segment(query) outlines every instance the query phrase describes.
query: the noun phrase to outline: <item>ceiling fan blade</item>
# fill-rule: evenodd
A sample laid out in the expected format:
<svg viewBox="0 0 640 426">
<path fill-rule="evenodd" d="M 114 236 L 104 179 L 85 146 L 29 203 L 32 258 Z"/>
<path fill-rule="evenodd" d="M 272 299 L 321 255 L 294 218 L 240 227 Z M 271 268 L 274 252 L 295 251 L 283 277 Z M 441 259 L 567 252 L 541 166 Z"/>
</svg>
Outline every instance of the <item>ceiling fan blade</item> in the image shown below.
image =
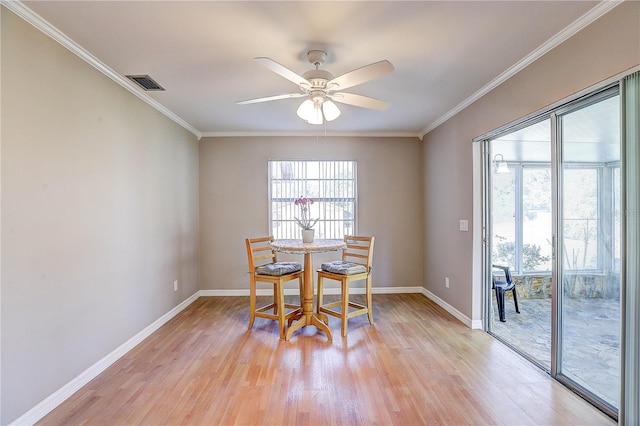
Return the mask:
<svg viewBox="0 0 640 426">
<path fill-rule="evenodd" d="M 307 96 L 305 93 L 293 93 L 289 94 L 277 95 L 267 97 L 245 100 L 236 102 L 236 104 L 241 105 L 251 104 L 256 103 L 271 101 L 283 99 L 296 98 Z"/>
<path fill-rule="evenodd" d="M 346 73 L 331 80 L 327 84 L 328 90 L 341 90 L 361 84 L 382 76 L 393 71 L 394 69 L 393 65 L 388 60 L 385 60 L 370 64 Z"/>
<path fill-rule="evenodd" d="M 308 80 L 280 64 L 267 57 L 258 57 L 254 58 L 257 62 L 288 80 L 299 86 L 304 85 L 311 86 L 311 84 Z"/>
<path fill-rule="evenodd" d="M 383 110 L 387 108 L 391 105 L 390 103 L 373 98 L 365 96 L 349 93 L 340 92 L 329 95 L 330 98 L 334 101 L 346 104 L 370 109 Z"/>
</svg>

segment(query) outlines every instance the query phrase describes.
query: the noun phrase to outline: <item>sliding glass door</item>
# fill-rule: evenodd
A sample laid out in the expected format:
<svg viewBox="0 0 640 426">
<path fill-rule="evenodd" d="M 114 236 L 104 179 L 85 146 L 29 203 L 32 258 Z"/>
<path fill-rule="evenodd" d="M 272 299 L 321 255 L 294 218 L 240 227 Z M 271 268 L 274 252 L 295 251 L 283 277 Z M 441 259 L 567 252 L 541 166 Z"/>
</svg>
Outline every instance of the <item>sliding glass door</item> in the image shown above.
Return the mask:
<svg viewBox="0 0 640 426">
<path fill-rule="evenodd" d="M 620 386 L 620 132 L 619 95 L 606 93 L 557 114 L 560 165 L 559 170 L 560 189 L 558 259 L 558 348 L 557 376 L 569 379 L 574 384 L 612 407 L 618 407 Z"/>
<path fill-rule="evenodd" d="M 491 281 L 486 289 L 491 290 L 491 302 L 489 308 L 490 331 L 497 337 L 506 342 L 547 371 L 551 371 L 551 264 L 552 242 L 551 129 L 550 119 L 548 118 L 512 131 L 491 141 L 490 148 L 492 161 L 491 186 Z M 501 289 L 496 290 L 495 280 L 500 287 L 505 278 L 506 267 L 515 286 L 518 303 L 518 314 L 513 291 L 505 291 L 503 306 L 498 306 L 497 297 Z"/>
<path fill-rule="evenodd" d="M 620 380 L 620 240 L 620 113 L 617 87 L 613 87 L 507 129 L 485 142 L 485 228 L 487 280 L 485 284 L 486 330 L 614 417 L 619 404 Z"/>
</svg>

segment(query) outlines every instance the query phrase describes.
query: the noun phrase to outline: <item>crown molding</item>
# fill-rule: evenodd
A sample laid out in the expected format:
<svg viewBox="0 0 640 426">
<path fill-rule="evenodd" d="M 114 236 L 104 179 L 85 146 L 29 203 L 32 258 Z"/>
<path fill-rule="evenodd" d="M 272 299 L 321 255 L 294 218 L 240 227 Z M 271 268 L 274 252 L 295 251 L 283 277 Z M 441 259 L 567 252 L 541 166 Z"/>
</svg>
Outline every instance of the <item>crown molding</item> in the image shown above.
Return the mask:
<svg viewBox="0 0 640 426">
<path fill-rule="evenodd" d="M 623 2 L 625 0 L 603 0 L 585 14 L 548 40 L 524 58 L 509 68 L 478 91 L 426 127 L 419 133 L 420 140 L 428 133 L 448 120 L 516 74 L 547 53 L 592 23 Z"/>
<path fill-rule="evenodd" d="M 116 72 L 71 39 L 66 35 L 30 9 L 20 1 L 6 0 L 0 0 L 0 3 L 8 9 L 63 46 L 131 93 L 181 126 L 196 136 L 199 140 L 201 137 L 201 133 L 187 122 L 139 89 L 127 79 Z"/>
<path fill-rule="evenodd" d="M 419 134 L 414 132 L 326 132 L 323 130 L 319 132 L 314 131 L 292 132 L 206 132 L 202 132 L 200 136 L 204 137 L 278 137 L 319 137 L 323 138 L 328 137 L 366 137 L 370 138 L 377 137 L 386 137 L 390 138 L 394 137 L 405 138 L 417 138 L 421 139 Z"/>
</svg>

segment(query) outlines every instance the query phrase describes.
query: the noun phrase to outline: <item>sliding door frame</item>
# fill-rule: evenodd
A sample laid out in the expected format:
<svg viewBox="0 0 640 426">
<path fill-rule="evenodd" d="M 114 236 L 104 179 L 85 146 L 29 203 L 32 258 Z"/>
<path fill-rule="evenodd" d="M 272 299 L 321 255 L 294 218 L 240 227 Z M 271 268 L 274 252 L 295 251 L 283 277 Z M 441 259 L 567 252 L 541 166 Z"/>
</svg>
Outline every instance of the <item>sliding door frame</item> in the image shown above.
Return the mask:
<svg viewBox="0 0 640 426">
<path fill-rule="evenodd" d="M 562 327 L 562 287 L 559 281 L 562 268 L 561 244 L 562 232 L 562 177 L 563 151 L 560 124 L 561 117 L 566 114 L 620 93 L 619 92 L 619 78 L 603 83 L 598 87 L 592 87 L 569 98 L 492 131 L 473 140 L 482 144 L 481 190 L 482 210 L 482 306 L 483 330 L 489 331 L 492 298 L 491 297 L 491 274 L 492 224 L 491 217 L 492 201 L 491 197 L 492 175 L 492 155 L 490 142 L 502 135 L 516 131 L 534 123 L 549 119 L 551 123 L 551 158 L 552 234 L 552 267 L 551 280 L 552 284 L 551 317 L 551 376 L 580 395 L 612 418 L 618 420 L 618 410 L 572 380 L 562 374 Z M 540 367 L 546 369 L 525 353 L 517 351 L 522 355 Z M 620 303 L 621 323 L 625 317 L 624 305 Z M 624 334 L 620 333 L 621 348 L 624 348 Z M 619 400 L 620 407 L 625 398 L 622 393 Z M 621 365 L 621 375 L 625 371 Z M 621 351 L 620 356 L 621 364 L 623 359 Z M 624 383 L 624 376 L 620 380 Z"/>
<path fill-rule="evenodd" d="M 552 194 L 554 206 L 552 215 L 553 221 L 552 300 L 551 376 L 580 395 L 611 417 L 617 420 L 618 416 L 618 409 L 597 396 L 580 384 L 563 374 L 562 362 L 563 358 L 563 332 L 562 328 L 563 320 L 563 304 L 564 292 L 562 278 L 564 271 L 564 265 L 562 259 L 564 241 L 563 222 L 564 214 L 563 210 L 562 189 L 564 185 L 564 162 L 565 158 L 563 148 L 562 121 L 564 116 L 581 109 L 615 96 L 620 96 L 619 84 L 615 83 L 601 89 L 586 97 L 569 102 L 551 113 L 552 145 Z M 620 299 L 620 321 L 624 316 L 624 307 Z M 619 329 L 620 342 L 622 343 L 623 335 Z M 619 396 L 618 406 L 622 400 L 622 395 Z M 622 363 L 622 351 L 619 355 Z M 599 196 L 598 204 L 602 203 Z M 601 256 L 600 249 L 597 256 Z M 597 210 L 601 210 L 600 204 Z M 624 347 L 621 343 L 620 348 Z"/>
</svg>

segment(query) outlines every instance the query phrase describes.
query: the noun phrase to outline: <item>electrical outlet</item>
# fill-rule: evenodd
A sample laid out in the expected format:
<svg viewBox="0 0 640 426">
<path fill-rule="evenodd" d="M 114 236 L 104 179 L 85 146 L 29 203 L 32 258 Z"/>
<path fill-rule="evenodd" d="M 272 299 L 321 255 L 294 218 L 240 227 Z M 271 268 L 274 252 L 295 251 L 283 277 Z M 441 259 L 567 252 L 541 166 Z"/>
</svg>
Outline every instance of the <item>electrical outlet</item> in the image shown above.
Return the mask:
<svg viewBox="0 0 640 426">
<path fill-rule="evenodd" d="M 173 285 L 174 291 L 177 291 L 178 289 L 178 280 L 174 280 Z"/>
<path fill-rule="evenodd" d="M 445 277 L 445 287 L 448 288 L 449 288 L 450 285 L 449 281 L 449 277 Z"/>
</svg>

